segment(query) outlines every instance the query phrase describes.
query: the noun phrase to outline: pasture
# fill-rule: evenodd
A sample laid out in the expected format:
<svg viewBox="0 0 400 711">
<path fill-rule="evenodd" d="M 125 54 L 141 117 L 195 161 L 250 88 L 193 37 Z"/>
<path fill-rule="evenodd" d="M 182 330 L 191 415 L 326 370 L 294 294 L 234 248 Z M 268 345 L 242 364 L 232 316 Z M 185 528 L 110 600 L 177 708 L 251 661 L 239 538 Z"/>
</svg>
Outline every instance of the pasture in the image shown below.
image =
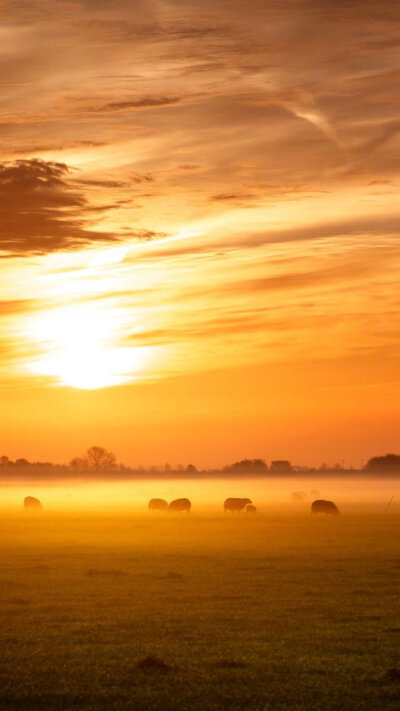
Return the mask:
<svg viewBox="0 0 400 711">
<path fill-rule="evenodd" d="M 2 513 L 0 524 L 0 708 L 5 711 L 117 710 L 208 711 L 216 710 L 295 711 L 396 710 L 400 707 L 400 532 L 398 515 L 352 510 L 339 517 L 312 517 L 304 511 L 295 513 L 278 507 L 258 516 L 230 515 L 98 514 Z"/>
</svg>

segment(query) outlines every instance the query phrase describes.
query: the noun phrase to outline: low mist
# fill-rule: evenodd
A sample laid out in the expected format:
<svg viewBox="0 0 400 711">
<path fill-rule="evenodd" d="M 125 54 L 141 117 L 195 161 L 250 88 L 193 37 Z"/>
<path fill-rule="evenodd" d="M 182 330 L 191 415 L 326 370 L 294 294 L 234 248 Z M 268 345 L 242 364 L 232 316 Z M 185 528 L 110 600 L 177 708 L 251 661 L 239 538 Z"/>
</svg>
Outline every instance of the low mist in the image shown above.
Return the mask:
<svg viewBox="0 0 400 711">
<path fill-rule="evenodd" d="M 33 495 L 41 500 L 44 512 L 59 512 L 72 513 L 79 510 L 86 510 L 94 513 L 123 512 L 147 513 L 147 504 L 150 499 L 156 497 L 170 501 L 176 498 L 188 497 L 192 504 L 192 515 L 223 514 L 223 502 L 228 497 L 249 497 L 257 508 L 258 514 L 263 515 L 280 508 L 293 513 L 309 512 L 312 501 L 319 498 L 334 500 L 340 509 L 344 511 L 370 507 L 385 512 L 388 505 L 391 512 L 400 510 L 400 485 L 398 479 L 383 479 L 358 476 L 354 478 L 333 476 L 310 477 L 297 475 L 292 477 L 201 478 L 193 479 L 176 478 L 166 479 L 147 478 L 118 482 L 93 481 L 88 482 L 70 481 L 44 482 L 22 481 L 1 484 L 0 508 L 4 512 L 16 512 L 22 509 L 25 496 Z"/>
</svg>

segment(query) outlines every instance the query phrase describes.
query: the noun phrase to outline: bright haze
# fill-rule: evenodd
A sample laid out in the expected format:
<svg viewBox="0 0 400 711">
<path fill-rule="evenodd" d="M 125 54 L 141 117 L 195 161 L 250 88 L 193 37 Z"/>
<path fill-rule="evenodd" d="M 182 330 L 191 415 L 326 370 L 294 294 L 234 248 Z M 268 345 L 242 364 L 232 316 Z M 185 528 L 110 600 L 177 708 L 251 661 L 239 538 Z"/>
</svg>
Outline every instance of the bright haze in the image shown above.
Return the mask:
<svg viewBox="0 0 400 711">
<path fill-rule="evenodd" d="M 94 442 L 114 450 L 126 464 L 193 462 L 199 466 L 218 466 L 242 457 L 286 458 L 309 466 L 344 459 L 355 466 L 374 454 L 395 449 L 399 418 L 399 158 L 400 154 L 398 1 L 340 0 L 203 0 L 197 3 L 168 0 L 39 0 L 33 2 L 1 0 L 0 293 L 0 370 L 3 447 L 9 456 L 67 461 Z"/>
</svg>

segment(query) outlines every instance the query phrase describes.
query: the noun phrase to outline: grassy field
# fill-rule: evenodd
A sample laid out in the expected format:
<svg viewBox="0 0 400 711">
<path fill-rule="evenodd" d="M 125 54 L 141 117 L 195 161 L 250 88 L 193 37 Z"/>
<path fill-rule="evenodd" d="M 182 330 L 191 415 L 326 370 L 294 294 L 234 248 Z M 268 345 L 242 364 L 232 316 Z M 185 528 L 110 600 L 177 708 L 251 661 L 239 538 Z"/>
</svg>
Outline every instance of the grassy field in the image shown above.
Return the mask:
<svg viewBox="0 0 400 711">
<path fill-rule="evenodd" d="M 96 711 L 119 709 L 193 711 L 250 709 L 267 711 L 398 710 L 400 706 L 400 531 L 398 515 L 350 513 L 334 519 L 312 517 L 305 513 L 291 514 L 277 510 L 268 516 L 169 517 L 128 515 L 2 515 L 0 526 L 0 705 L 1 711 L 81 709 Z"/>
</svg>

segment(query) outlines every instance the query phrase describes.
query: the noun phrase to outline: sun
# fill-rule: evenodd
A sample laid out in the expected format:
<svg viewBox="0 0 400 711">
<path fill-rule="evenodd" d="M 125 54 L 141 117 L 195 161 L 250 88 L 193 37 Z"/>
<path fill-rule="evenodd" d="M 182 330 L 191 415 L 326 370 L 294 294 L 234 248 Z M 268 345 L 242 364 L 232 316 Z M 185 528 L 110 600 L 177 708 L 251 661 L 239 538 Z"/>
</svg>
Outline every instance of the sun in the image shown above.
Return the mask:
<svg viewBox="0 0 400 711">
<path fill-rule="evenodd" d="M 133 379 L 148 360 L 150 349 L 143 347 L 126 347 L 118 345 L 121 321 L 115 309 L 100 309 L 92 305 L 73 305 L 52 310 L 34 321 L 32 325 L 32 334 L 40 346 L 42 354 L 30 364 L 30 371 L 36 375 L 51 377 L 56 384 L 86 390 L 98 389 L 122 384 Z"/>
<path fill-rule="evenodd" d="M 87 346 L 83 345 L 79 348 L 65 347 L 38 361 L 35 370 L 37 374 L 54 377 L 58 384 L 84 390 L 98 389 L 122 384 L 128 380 L 128 374 L 124 372 L 123 361 L 124 349 L 112 348 L 106 348 L 96 345 Z"/>
</svg>

